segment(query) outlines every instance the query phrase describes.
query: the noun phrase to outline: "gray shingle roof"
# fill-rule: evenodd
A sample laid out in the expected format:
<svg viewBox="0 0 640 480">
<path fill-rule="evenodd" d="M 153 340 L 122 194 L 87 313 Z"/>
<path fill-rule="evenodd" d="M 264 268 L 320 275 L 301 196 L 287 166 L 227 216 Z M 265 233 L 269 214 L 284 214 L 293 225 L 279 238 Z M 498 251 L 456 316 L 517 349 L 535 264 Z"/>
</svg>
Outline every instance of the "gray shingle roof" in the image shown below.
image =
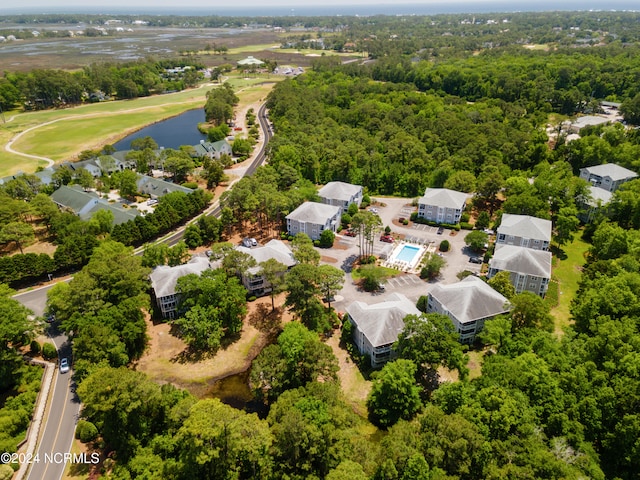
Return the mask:
<svg viewBox="0 0 640 480">
<path fill-rule="evenodd" d="M 551 278 L 551 268 L 552 256 L 551 252 L 531 249 L 518 246 L 500 244 L 496 244 L 495 254 L 489 263 L 490 268 L 545 278 Z"/>
<path fill-rule="evenodd" d="M 466 323 L 480 319 L 490 317 L 507 312 L 509 310 L 508 301 L 504 296 L 496 291 L 485 282 L 474 276 L 468 276 L 463 280 L 454 284 L 444 285 L 438 284 L 431 290 L 430 294 L 461 323 Z"/>
<path fill-rule="evenodd" d="M 172 192 L 179 191 L 183 192 L 187 194 L 191 193 L 193 190 L 183 186 L 145 175 L 139 175 L 137 183 L 137 187 L 140 193 L 152 195 L 160 197 Z"/>
<path fill-rule="evenodd" d="M 199 275 L 204 271 L 210 267 L 207 257 L 194 257 L 189 263 L 172 267 L 164 265 L 159 266 L 154 269 L 150 275 L 151 284 L 157 298 L 165 297 L 176 293 L 176 289 L 177 280 L 182 277 L 192 273 Z"/>
<path fill-rule="evenodd" d="M 631 170 L 625 168 L 614 163 L 605 163 L 607 164 L 595 165 L 597 166 L 586 167 L 585 169 L 589 174 L 596 175 L 602 177 L 609 177 L 615 181 L 623 180 L 629 178 L 633 178 L 638 177 L 638 174 Z"/>
<path fill-rule="evenodd" d="M 323 198 L 340 200 L 343 201 L 348 201 L 362 189 L 362 186 L 338 181 L 329 182 L 318 191 L 318 195 Z"/>
<path fill-rule="evenodd" d="M 250 248 L 239 246 L 235 249 L 253 257 L 258 264 L 270 259 L 274 259 L 288 267 L 292 267 L 297 263 L 293 256 L 292 251 L 281 240 L 273 239 L 263 246 Z M 260 266 L 249 268 L 249 273 L 256 274 L 261 270 Z"/>
<path fill-rule="evenodd" d="M 305 202 L 297 208 L 286 217 L 287 219 L 302 222 L 324 225 L 329 218 L 331 218 L 342 211 L 340 207 L 314 202 Z"/>
<path fill-rule="evenodd" d="M 393 293 L 386 301 L 372 305 L 368 305 L 362 302 L 358 301 L 352 303 L 345 309 L 357 327 L 365 336 L 374 348 L 376 347 L 389 344 L 396 341 L 400 332 L 404 329 L 404 318 L 408 315 L 420 315 L 421 313 L 407 297 L 398 293 Z"/>
<path fill-rule="evenodd" d="M 424 196 L 420 198 L 419 203 L 428 205 L 432 205 L 445 208 L 460 209 L 469 197 L 469 195 L 465 193 L 443 188 L 427 188 Z"/>
<path fill-rule="evenodd" d="M 98 197 L 94 194 L 83 191 L 82 187 L 78 185 L 74 185 L 70 186 L 62 185 L 51 194 L 51 199 L 56 203 L 72 210 L 77 214 L 90 202 L 94 202 L 97 203 Z"/>
<path fill-rule="evenodd" d="M 551 242 L 552 225 L 552 221 L 526 215 L 508 214 L 503 214 L 501 223 L 497 230 L 498 234 L 502 234 L 509 235 L 531 239 L 543 240 L 544 241 Z"/>
</svg>

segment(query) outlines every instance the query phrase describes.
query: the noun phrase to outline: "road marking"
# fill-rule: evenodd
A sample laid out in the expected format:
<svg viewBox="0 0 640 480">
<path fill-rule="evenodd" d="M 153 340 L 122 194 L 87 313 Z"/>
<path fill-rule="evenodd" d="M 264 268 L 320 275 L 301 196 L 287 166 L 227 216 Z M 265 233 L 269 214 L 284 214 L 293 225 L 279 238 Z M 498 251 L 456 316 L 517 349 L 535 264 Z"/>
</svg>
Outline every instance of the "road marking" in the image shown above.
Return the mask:
<svg viewBox="0 0 640 480">
<path fill-rule="evenodd" d="M 65 390 L 65 395 L 63 408 L 62 410 L 54 439 L 52 443 L 52 448 L 54 448 L 57 442 L 65 412 L 68 404 L 68 397 L 70 389 L 69 386 L 69 380 L 67 380 L 67 387 Z M 48 478 L 46 475 L 49 465 L 47 462 L 42 478 L 46 480 Z M 73 371 L 69 370 L 68 374 L 71 375 Z M 51 409 L 54 406 L 52 401 Z M 54 398 L 55 396 L 55 387 L 54 389 Z M 58 373 L 58 377 L 62 374 Z M 58 453 L 52 451 L 51 453 Z M 57 378 L 56 380 L 56 386 L 57 384 Z M 65 453 L 64 451 L 60 453 Z"/>
</svg>

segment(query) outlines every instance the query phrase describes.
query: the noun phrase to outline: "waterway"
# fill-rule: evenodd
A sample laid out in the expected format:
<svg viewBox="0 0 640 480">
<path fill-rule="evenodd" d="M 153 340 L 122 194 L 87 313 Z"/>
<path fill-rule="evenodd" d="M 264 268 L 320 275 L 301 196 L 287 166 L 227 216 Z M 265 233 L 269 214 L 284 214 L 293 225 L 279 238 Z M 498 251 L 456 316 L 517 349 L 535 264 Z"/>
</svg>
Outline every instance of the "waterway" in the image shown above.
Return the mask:
<svg viewBox="0 0 640 480">
<path fill-rule="evenodd" d="M 171 118 L 149 125 L 122 139 L 113 145 L 116 150 L 127 150 L 131 149 L 130 145 L 132 140 L 148 136 L 154 139 L 159 147 L 178 149 L 183 145 L 197 145 L 202 140 L 208 138 L 198 130 L 197 125 L 205 121 L 205 116 L 204 109 L 193 109 Z"/>
</svg>

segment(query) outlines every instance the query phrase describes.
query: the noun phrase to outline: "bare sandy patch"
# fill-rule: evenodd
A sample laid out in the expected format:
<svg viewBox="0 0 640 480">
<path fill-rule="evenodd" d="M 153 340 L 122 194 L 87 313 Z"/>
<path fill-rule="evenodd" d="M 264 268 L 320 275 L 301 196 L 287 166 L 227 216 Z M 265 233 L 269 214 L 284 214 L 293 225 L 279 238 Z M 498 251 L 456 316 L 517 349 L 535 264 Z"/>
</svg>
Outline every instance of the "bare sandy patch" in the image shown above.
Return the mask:
<svg viewBox="0 0 640 480">
<path fill-rule="evenodd" d="M 332 349 L 334 354 L 338 360 L 339 368 L 338 374 L 343 392 L 347 401 L 358 414 L 364 417 L 367 417 L 366 400 L 371 388 L 371 383 L 364 378 L 357 365 L 353 363 L 349 354 L 340 342 L 340 330 L 335 330 L 332 335 L 326 342 Z"/>
<path fill-rule="evenodd" d="M 271 297 L 266 296 L 248 304 L 248 313 L 244 320 L 243 328 L 238 340 L 219 350 L 215 355 L 198 357 L 191 354 L 185 343 L 177 336 L 169 323 L 153 323 L 148 317 L 146 320 L 149 338 L 148 348 L 142 358 L 137 362 L 136 369 L 145 373 L 158 383 L 170 383 L 188 390 L 197 397 L 203 397 L 213 384 L 220 379 L 246 371 L 253 360 L 267 344 L 274 340 L 281 327 L 281 322 L 290 321 L 290 315 L 280 309 L 277 320 L 268 314 L 271 312 Z M 276 297 L 276 306 L 281 306 L 284 301 L 284 295 Z"/>
</svg>

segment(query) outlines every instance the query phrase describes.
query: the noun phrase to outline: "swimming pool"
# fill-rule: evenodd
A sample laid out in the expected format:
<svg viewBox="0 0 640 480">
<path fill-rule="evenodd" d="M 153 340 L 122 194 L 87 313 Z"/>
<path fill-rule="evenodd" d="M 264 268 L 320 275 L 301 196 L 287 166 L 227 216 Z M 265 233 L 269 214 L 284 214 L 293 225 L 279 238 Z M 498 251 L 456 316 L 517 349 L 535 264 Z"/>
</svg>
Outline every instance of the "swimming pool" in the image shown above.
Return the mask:
<svg viewBox="0 0 640 480">
<path fill-rule="evenodd" d="M 393 268 L 399 268 L 404 271 L 409 271 L 417 267 L 420 261 L 426 251 L 425 247 L 420 245 L 402 244 L 396 247 L 388 258 L 387 265 Z"/>
<path fill-rule="evenodd" d="M 396 254 L 395 259 L 399 261 L 407 262 L 407 263 L 411 264 L 416 256 L 420 252 L 421 248 L 408 245 L 403 245 L 400 251 Z"/>
</svg>

